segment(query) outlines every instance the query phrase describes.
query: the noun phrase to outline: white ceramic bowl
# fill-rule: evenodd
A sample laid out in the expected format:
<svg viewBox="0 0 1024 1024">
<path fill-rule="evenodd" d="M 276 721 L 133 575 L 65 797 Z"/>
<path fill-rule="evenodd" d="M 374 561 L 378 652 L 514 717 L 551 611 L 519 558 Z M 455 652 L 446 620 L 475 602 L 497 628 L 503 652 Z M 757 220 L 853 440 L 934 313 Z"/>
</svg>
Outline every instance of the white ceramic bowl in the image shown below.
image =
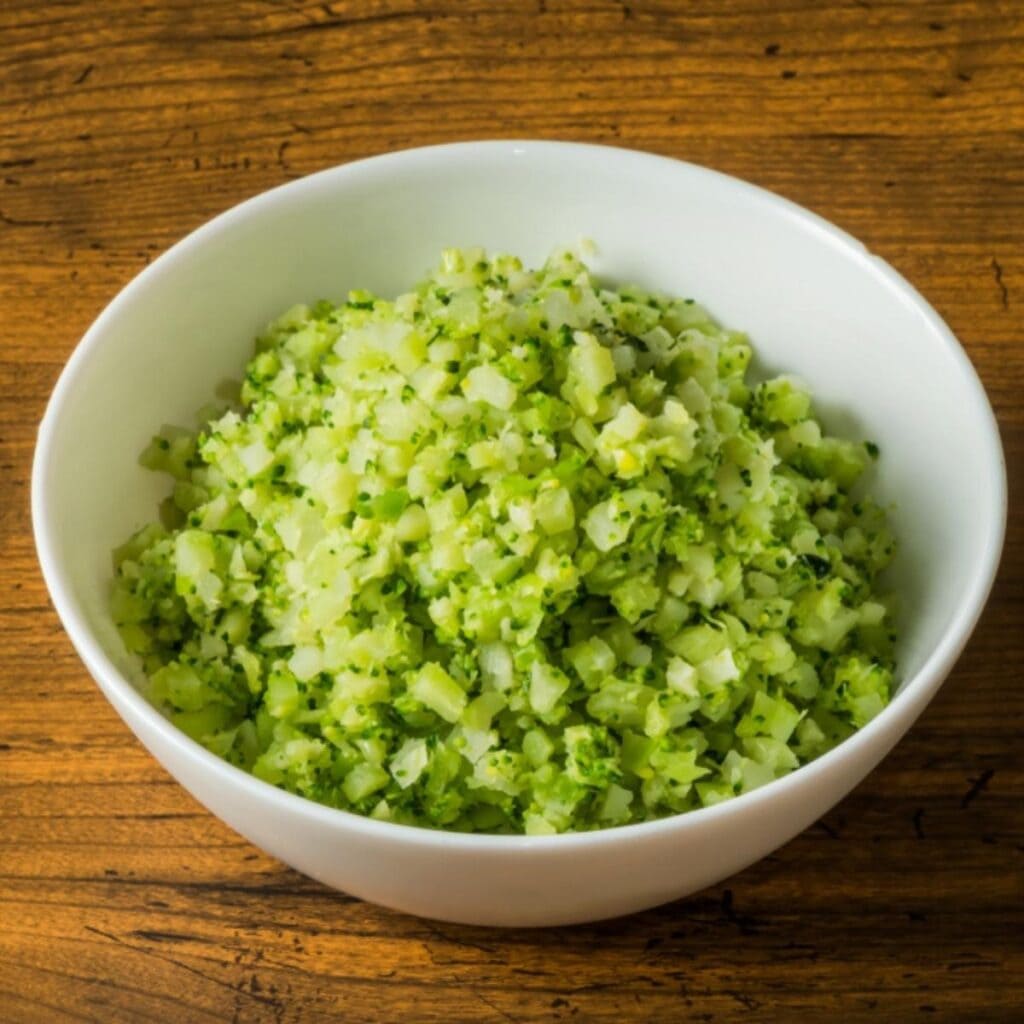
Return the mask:
<svg viewBox="0 0 1024 1024">
<path fill-rule="evenodd" d="M 481 142 L 400 152 L 328 170 L 263 194 L 215 219 L 179 243 L 131 282 L 90 328 L 60 378 L 40 430 L 32 483 L 32 512 L 40 560 L 55 606 L 79 654 L 111 703 L 154 756 L 206 807 L 256 844 L 309 876 L 368 900 L 433 918 L 496 925 L 554 925 L 619 915 L 687 895 L 751 864 L 805 828 L 855 786 L 911 725 L 947 675 L 978 618 L 997 567 L 1005 521 L 1005 470 L 995 421 L 979 380 L 949 329 L 909 283 L 855 240 L 809 212 L 755 187 L 696 166 L 626 150 L 546 142 Z M 276 313 L 297 301 L 342 296 L 350 286 L 397 294 L 433 266 L 442 246 L 484 245 L 539 262 L 555 247 L 587 237 L 596 241 L 601 275 L 698 297 L 724 323 L 750 331 L 763 368 L 795 372 L 809 381 L 831 428 L 879 441 L 882 453 L 874 488 L 897 505 L 894 523 L 902 548 L 891 578 L 904 597 L 899 692 L 881 715 L 841 746 L 782 780 L 718 806 L 663 820 L 594 833 L 541 837 L 464 836 L 379 823 L 288 795 L 228 765 L 179 732 L 135 691 L 136 667 L 126 655 L 106 607 L 111 549 L 154 514 L 167 482 L 139 468 L 136 456 L 160 423 L 188 424 L 222 379 L 239 377 L 256 332 Z"/>
</svg>

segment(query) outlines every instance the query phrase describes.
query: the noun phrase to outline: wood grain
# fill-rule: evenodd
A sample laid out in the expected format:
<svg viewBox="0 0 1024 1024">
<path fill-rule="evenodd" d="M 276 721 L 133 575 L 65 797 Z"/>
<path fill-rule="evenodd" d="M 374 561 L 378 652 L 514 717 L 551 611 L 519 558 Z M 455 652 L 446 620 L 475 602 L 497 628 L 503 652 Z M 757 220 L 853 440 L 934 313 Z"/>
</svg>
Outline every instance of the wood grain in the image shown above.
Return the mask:
<svg viewBox="0 0 1024 1024">
<path fill-rule="evenodd" d="M 844 226 L 907 275 L 949 320 L 981 372 L 1004 431 L 1014 505 L 1024 476 L 1024 10 L 1022 2 L 883 2 L 879 0 L 737 0 L 497 3 L 486 0 L 372 0 L 366 3 L 6 0 L 0 7 L 0 735 L 0 1021 L 503 1021 L 1018 1020 L 1024 1018 L 1024 699 L 1024 526 L 1012 511 L 1005 558 L 988 612 L 943 692 L 883 766 L 822 822 L 757 866 L 700 896 L 625 920 L 558 931 L 497 932 L 416 921 L 328 891 L 256 851 L 194 803 L 143 751 L 87 678 L 50 607 L 36 567 L 28 513 L 28 479 L 35 427 L 62 364 L 97 311 L 156 253 L 224 207 L 294 176 L 395 147 L 492 136 L 571 138 L 635 146 L 704 163 L 775 189 Z"/>
</svg>

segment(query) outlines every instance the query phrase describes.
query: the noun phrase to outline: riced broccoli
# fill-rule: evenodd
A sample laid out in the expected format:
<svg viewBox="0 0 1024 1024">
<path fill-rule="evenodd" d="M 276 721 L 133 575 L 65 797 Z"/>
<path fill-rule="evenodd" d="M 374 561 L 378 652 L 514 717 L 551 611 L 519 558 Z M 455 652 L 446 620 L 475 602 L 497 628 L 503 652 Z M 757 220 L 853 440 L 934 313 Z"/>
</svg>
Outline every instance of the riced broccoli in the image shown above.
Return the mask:
<svg viewBox="0 0 1024 1024">
<path fill-rule="evenodd" d="M 393 301 L 354 291 L 344 303 L 291 308 L 259 338 L 236 405 L 194 433 L 165 430 L 142 459 L 175 479 L 163 526 L 147 526 L 117 552 L 112 608 L 127 647 L 143 659 L 151 697 L 190 737 L 265 781 L 320 802 L 388 821 L 456 830 L 543 834 L 639 822 L 712 804 L 780 777 L 844 739 L 886 706 L 893 683 L 891 615 L 875 581 L 894 550 L 881 508 L 852 489 L 877 448 L 824 435 L 804 389 L 785 376 L 754 385 L 747 375 L 752 350 L 745 335 L 719 326 L 694 301 L 599 284 L 576 255 L 561 251 L 536 271 L 514 258 L 451 250 L 430 279 Z"/>
</svg>

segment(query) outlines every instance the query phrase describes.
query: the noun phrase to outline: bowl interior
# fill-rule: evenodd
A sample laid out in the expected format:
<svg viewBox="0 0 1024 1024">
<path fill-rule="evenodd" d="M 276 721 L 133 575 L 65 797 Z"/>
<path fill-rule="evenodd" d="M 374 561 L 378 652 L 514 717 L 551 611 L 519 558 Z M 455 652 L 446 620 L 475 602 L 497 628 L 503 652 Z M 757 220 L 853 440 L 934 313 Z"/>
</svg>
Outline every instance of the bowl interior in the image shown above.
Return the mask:
<svg viewBox="0 0 1024 1024">
<path fill-rule="evenodd" d="M 81 618 L 114 665 L 133 673 L 106 609 L 111 550 L 154 515 L 168 482 L 136 465 L 139 452 L 161 423 L 188 424 L 224 378 L 239 379 L 255 334 L 270 318 L 295 302 L 342 297 L 349 288 L 365 287 L 390 296 L 413 285 L 446 246 L 480 245 L 540 262 L 555 247 L 590 238 L 599 249 L 592 263 L 603 277 L 696 297 L 724 324 L 750 332 L 761 370 L 792 372 L 808 380 L 827 424 L 845 435 L 875 440 L 882 450 L 872 489 L 896 506 L 893 523 L 902 548 L 890 580 L 903 596 L 900 677 L 910 679 L 951 633 L 963 632 L 963 597 L 982 594 L 997 550 L 1002 498 L 1002 473 L 990 410 L 966 358 L 937 317 L 895 273 L 842 233 L 776 197 L 700 168 L 626 151 L 560 144 L 486 143 L 412 151 L 327 171 L 260 197 L 212 222 L 160 259 L 124 291 L 94 325 L 58 387 L 44 430 L 35 486 L 37 526 L 65 607 Z"/>
</svg>

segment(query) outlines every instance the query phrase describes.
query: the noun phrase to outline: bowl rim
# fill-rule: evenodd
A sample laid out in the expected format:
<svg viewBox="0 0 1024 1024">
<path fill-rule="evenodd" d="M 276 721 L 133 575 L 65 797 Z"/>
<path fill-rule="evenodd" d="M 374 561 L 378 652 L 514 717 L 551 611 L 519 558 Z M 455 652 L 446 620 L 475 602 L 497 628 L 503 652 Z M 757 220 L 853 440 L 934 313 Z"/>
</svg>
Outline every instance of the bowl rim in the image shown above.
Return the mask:
<svg viewBox="0 0 1024 1024">
<path fill-rule="evenodd" d="M 264 801 L 285 812 L 308 816 L 329 827 L 353 831 L 384 841 L 484 853 L 533 850 L 571 852 L 581 848 L 684 833 L 736 814 L 745 814 L 809 785 L 843 761 L 870 747 L 894 743 L 926 705 L 952 667 L 976 625 L 995 580 L 1005 535 L 1007 511 L 1006 465 L 996 418 L 977 372 L 962 346 L 935 310 L 900 273 L 847 232 L 804 207 L 769 190 L 711 168 L 643 150 L 568 141 L 498 138 L 400 149 L 333 166 L 254 195 L 205 222 L 171 246 L 133 278 L 109 302 L 76 345 L 54 386 L 38 431 L 31 476 L 31 515 L 38 558 L 54 607 L 76 651 L 105 695 L 127 722 L 125 706 L 180 755 L 227 786 L 241 786 L 254 801 Z M 985 553 L 976 565 L 945 634 L 915 675 L 905 680 L 889 704 L 873 720 L 831 750 L 781 778 L 717 804 L 648 821 L 588 831 L 545 835 L 464 833 L 377 820 L 284 791 L 223 760 L 183 733 L 146 699 L 108 657 L 78 607 L 57 556 L 57 536 L 47 497 L 48 470 L 58 445 L 61 410 L 94 351 L 101 347 L 108 326 L 161 272 L 236 223 L 309 191 L 370 178 L 380 172 L 472 160 L 484 155 L 557 162 L 562 156 L 621 162 L 626 173 L 661 167 L 662 172 L 681 171 L 776 209 L 794 226 L 817 235 L 822 243 L 837 248 L 917 313 L 937 342 L 953 357 L 972 396 L 970 410 L 987 436 L 981 452 L 995 500 L 984 509 Z"/>
</svg>

